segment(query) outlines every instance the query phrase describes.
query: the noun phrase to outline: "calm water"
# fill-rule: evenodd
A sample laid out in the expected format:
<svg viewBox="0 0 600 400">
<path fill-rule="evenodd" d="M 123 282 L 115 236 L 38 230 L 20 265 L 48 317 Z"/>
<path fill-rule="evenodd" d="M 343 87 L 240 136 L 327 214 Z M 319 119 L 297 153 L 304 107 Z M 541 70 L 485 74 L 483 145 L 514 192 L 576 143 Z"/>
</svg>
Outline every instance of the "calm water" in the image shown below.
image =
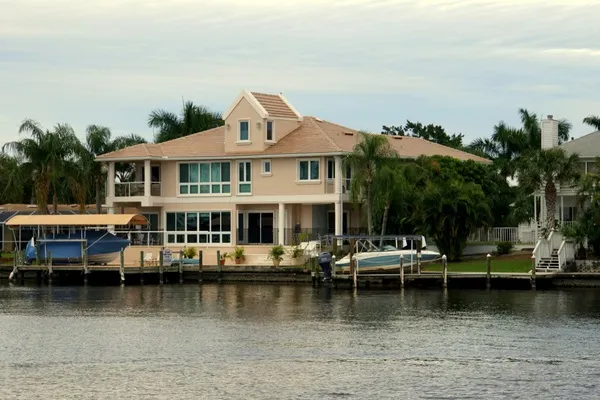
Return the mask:
<svg viewBox="0 0 600 400">
<path fill-rule="evenodd" d="M 236 285 L 195 285 L 98 288 L 94 287 L 28 287 L 0 285 L 0 399 L 405 399 L 478 398 L 596 399 L 600 397 L 600 291 L 518 292 L 452 291 L 372 291 L 352 292 L 308 287 L 240 284 Z"/>
</svg>

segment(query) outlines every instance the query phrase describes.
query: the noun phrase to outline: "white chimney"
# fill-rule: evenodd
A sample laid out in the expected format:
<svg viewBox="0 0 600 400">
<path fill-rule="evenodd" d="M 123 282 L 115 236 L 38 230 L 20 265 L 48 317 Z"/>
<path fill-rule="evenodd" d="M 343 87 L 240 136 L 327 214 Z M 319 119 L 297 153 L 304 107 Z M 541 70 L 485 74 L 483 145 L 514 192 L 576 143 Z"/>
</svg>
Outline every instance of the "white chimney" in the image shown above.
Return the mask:
<svg viewBox="0 0 600 400">
<path fill-rule="evenodd" d="M 549 149 L 558 146 L 558 121 L 554 120 L 552 115 L 548 115 L 547 119 L 543 119 L 541 123 L 541 149 Z"/>
</svg>

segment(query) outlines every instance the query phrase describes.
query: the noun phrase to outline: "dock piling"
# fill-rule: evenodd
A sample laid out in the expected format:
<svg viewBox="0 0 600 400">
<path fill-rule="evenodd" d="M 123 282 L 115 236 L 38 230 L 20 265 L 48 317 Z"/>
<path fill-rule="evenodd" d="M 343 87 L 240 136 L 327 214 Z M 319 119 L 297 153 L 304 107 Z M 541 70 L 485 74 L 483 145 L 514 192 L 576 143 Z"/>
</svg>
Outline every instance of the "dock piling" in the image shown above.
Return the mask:
<svg viewBox="0 0 600 400">
<path fill-rule="evenodd" d="M 53 267 L 52 252 L 50 251 L 47 252 L 47 256 L 48 278 L 48 282 L 51 283 L 52 283 L 53 273 Z"/>
<path fill-rule="evenodd" d="M 422 255 L 420 251 L 417 254 L 417 274 L 420 275 L 421 273 L 421 259 Z"/>
<path fill-rule="evenodd" d="M 182 284 L 183 282 L 183 261 L 184 263 L 183 255 L 184 257 L 183 251 L 180 251 L 180 255 L 179 260 L 180 260 L 179 265 L 179 270 L 178 268 L 179 276 L 179 284 Z"/>
<path fill-rule="evenodd" d="M 87 248 L 83 245 L 83 241 L 82 244 L 82 255 L 84 274 L 84 285 L 87 285 L 88 281 L 88 276 L 89 272 L 88 265 L 88 259 Z"/>
<path fill-rule="evenodd" d="M 218 282 L 221 283 L 221 275 L 222 271 L 221 260 L 221 254 L 220 250 L 217 250 L 217 266 L 218 278 Z"/>
<path fill-rule="evenodd" d="M 447 256 L 444 254 L 442 257 L 442 277 L 443 281 L 442 284 L 444 289 L 448 288 L 447 287 L 447 277 L 448 267 Z"/>
<path fill-rule="evenodd" d="M 332 281 L 336 276 L 336 256 L 334 255 L 332 255 L 331 264 L 330 262 L 331 273 Z"/>
<path fill-rule="evenodd" d="M 159 253 L 159 283 L 161 286 L 164 282 L 163 270 L 164 260 L 164 254 L 162 250 Z"/>
<path fill-rule="evenodd" d="M 144 285 L 144 251 L 140 251 L 140 271 L 139 269 L 140 277 L 140 284 Z"/>
<path fill-rule="evenodd" d="M 353 256 L 351 263 L 352 266 L 353 264 L 352 272 L 353 270 L 353 288 L 356 289 L 358 288 L 358 261 L 356 257 L 357 256 Z"/>
<path fill-rule="evenodd" d="M 491 288 L 491 254 L 487 254 L 487 263 L 486 282 L 486 286 L 487 290 L 490 290 Z"/>
<path fill-rule="evenodd" d="M 13 281 L 13 279 L 17 276 L 18 272 L 18 253 L 16 250 L 13 259 L 13 269 L 9 276 L 9 281 Z"/>
<path fill-rule="evenodd" d="M 198 255 L 198 283 L 200 284 L 202 283 L 202 279 L 203 261 L 203 251 L 201 250 L 199 250 Z"/>
<path fill-rule="evenodd" d="M 401 289 L 404 289 L 405 282 L 404 275 L 404 259 L 402 255 L 400 255 L 400 283 Z"/>
<path fill-rule="evenodd" d="M 532 267 L 530 280 L 531 282 L 531 288 L 532 290 L 536 290 L 536 259 L 535 255 L 532 255 Z"/>
<path fill-rule="evenodd" d="M 120 263 L 119 268 L 120 280 L 120 284 L 123 285 L 125 284 L 124 262 L 124 251 L 125 250 L 121 249 L 120 254 Z"/>
</svg>

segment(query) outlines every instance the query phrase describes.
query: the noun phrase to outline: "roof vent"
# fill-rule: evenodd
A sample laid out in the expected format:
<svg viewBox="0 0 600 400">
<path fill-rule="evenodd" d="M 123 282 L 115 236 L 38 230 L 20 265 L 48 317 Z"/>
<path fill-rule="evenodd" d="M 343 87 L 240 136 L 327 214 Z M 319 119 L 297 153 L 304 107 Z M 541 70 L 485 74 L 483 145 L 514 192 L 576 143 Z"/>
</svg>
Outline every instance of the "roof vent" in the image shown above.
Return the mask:
<svg viewBox="0 0 600 400">
<path fill-rule="evenodd" d="M 353 136 L 354 135 L 353 132 L 344 132 L 343 131 L 344 135 L 350 136 Z"/>
<path fill-rule="evenodd" d="M 398 135 L 391 136 L 395 139 L 398 140 L 402 140 L 403 138 L 404 137 L 399 135 Z"/>
</svg>

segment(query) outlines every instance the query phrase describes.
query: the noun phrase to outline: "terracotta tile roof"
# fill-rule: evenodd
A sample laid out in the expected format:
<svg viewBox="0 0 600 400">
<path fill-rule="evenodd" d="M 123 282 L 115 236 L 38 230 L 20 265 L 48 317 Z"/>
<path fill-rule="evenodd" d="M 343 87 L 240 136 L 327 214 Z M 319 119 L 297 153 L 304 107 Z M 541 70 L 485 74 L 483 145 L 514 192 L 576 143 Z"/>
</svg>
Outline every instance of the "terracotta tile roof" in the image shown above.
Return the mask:
<svg viewBox="0 0 600 400">
<path fill-rule="evenodd" d="M 267 112 L 270 117 L 288 118 L 292 118 L 296 119 L 298 116 L 286 103 L 279 95 L 268 94 L 252 92 L 251 93 L 254 97 Z"/>
<path fill-rule="evenodd" d="M 159 144 L 147 144 L 134 146 L 100 156 L 98 160 L 119 158 L 124 159 L 147 157 L 167 157 L 176 159 L 180 157 L 223 157 L 240 155 L 313 154 L 323 154 L 351 152 L 360 139 L 360 133 L 353 129 L 312 117 L 304 117 L 302 121 L 298 127 L 275 144 L 260 152 L 226 153 L 224 147 L 225 127 L 220 127 Z M 401 157 L 408 158 L 415 158 L 421 155 L 431 156 L 436 155 L 453 157 L 462 160 L 473 160 L 479 162 L 490 163 L 491 161 L 468 153 L 424 140 L 419 138 L 387 136 L 388 141 Z"/>
</svg>

